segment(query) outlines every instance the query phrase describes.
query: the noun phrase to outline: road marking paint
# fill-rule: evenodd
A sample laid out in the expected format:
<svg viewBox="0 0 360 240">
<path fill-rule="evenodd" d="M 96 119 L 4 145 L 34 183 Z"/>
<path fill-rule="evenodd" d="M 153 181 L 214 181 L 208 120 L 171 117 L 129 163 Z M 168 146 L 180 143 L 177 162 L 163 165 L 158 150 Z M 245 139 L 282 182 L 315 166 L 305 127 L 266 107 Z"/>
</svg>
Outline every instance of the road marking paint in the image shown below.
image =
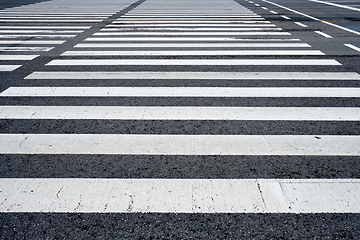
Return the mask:
<svg viewBox="0 0 360 240">
<path fill-rule="evenodd" d="M 281 17 L 285 19 L 289 20 L 292 19 L 284 15 L 281 15 Z"/>
<path fill-rule="evenodd" d="M 0 34 L 7 33 L 81 33 L 85 31 L 81 30 L 0 30 Z"/>
<path fill-rule="evenodd" d="M 153 28 L 147 27 L 141 28 L 135 27 L 137 28 L 104 28 L 99 31 L 104 32 L 116 32 L 137 31 L 150 31 L 154 32 L 161 31 L 209 31 L 280 31 L 283 29 L 279 28 L 271 27 L 267 28 L 249 27 L 226 28 L 216 28 L 204 27 L 200 28 L 196 27 L 173 27 L 169 28 L 159 27 Z"/>
<path fill-rule="evenodd" d="M 141 72 L 74 72 L 69 71 L 65 72 L 33 72 L 24 79 L 110 79 L 115 79 L 119 80 L 128 79 L 136 80 L 143 79 L 164 79 L 162 80 L 171 79 L 175 79 L 179 80 L 184 79 L 203 79 L 210 80 L 214 79 L 225 80 L 283 80 L 281 79 L 291 80 L 360 80 L 360 74 L 353 72 Z"/>
<path fill-rule="evenodd" d="M 327 34 L 320 31 L 314 31 L 314 32 L 327 38 L 333 38 L 333 37 Z"/>
<path fill-rule="evenodd" d="M 23 65 L 0 65 L 0 71 L 12 71 L 22 66 Z"/>
<path fill-rule="evenodd" d="M 265 7 L 261 7 L 262 9 L 267 10 L 269 9 Z"/>
<path fill-rule="evenodd" d="M 0 38 L 6 39 L 21 38 L 72 38 L 76 36 L 77 35 L 51 35 L 35 34 L 19 35 L 21 34 L 17 35 L 0 35 Z"/>
<path fill-rule="evenodd" d="M 0 51 L 49 51 L 53 49 L 53 47 L 0 47 Z"/>
<path fill-rule="evenodd" d="M 343 30 L 359 35 L 360 35 L 360 32 L 349 29 L 332 23 L 328 22 L 322 20 L 311 16 L 289 8 L 283 6 L 269 1 L 267 0 L 263 0 L 263 2 L 267 2 L 268 3 L 279 7 L 295 13 L 309 18 L 326 24 Z"/>
<path fill-rule="evenodd" d="M 196 20 L 184 21 L 178 20 L 180 21 L 175 21 L 167 19 L 163 19 L 155 20 L 150 19 L 146 20 L 141 20 L 135 21 L 131 20 L 121 21 L 114 21 L 109 25 L 120 26 L 118 25 L 113 25 L 116 24 L 126 24 L 124 25 L 133 24 L 197 24 L 238 24 L 245 23 L 249 24 L 260 23 L 271 23 L 270 21 L 262 20 L 256 19 L 258 20 L 223 20 L 219 19 L 213 20 L 205 20 L 207 19 L 200 21 Z"/>
<path fill-rule="evenodd" d="M 23 19 L 0 19 L 0 22 L 21 22 L 25 23 L 34 22 L 46 22 L 44 23 L 53 22 L 59 22 L 64 23 L 64 22 L 68 23 L 72 23 L 97 22 L 101 22 L 104 20 L 102 19 L 29 19 L 25 18 Z"/>
<path fill-rule="evenodd" d="M 311 107 L 139 107 L 117 106 L 0 106 L 0 119 L 94 119 L 149 120 L 250 120 L 273 121 L 360 121 L 360 108 L 333 108 Z"/>
<path fill-rule="evenodd" d="M 10 41 L 6 41 L 0 40 L 0 44 L 32 44 L 36 45 L 38 44 L 51 45 L 62 44 L 67 41 L 44 41 L 40 40 L 36 41 L 30 40 L 24 40 Z"/>
<path fill-rule="evenodd" d="M 355 50 L 359 52 L 360 52 L 360 48 L 355 46 L 351 44 L 343 44 L 346 46 L 353 49 L 354 50 Z"/>
<path fill-rule="evenodd" d="M 45 65 L 48 66 L 86 66 L 84 65 L 93 66 L 97 65 L 100 66 L 116 66 L 123 65 L 121 66 L 134 65 L 155 65 L 168 66 L 172 65 L 187 66 L 203 66 L 207 65 L 232 66 L 236 66 L 240 65 L 247 66 L 252 66 L 256 65 L 263 66 L 271 66 L 275 65 L 290 66 L 307 66 L 321 65 L 332 66 L 337 66 L 342 65 L 335 60 L 331 59 L 72 59 L 70 60 L 53 60 Z"/>
<path fill-rule="evenodd" d="M 0 199 L 1 203 L 0 212 L 36 212 L 73 213 L 77 212 L 86 213 L 219 213 L 351 213 L 360 213 L 359 201 L 360 197 L 360 181 L 356 179 L 150 179 L 131 179 L 54 178 L 50 179 L 42 178 L 0 178 Z"/>
<path fill-rule="evenodd" d="M 219 23 L 209 24 L 211 23 L 206 24 L 198 23 L 199 24 L 173 23 L 166 23 L 150 24 L 152 23 L 146 24 L 140 24 L 142 23 L 136 24 L 123 24 L 119 25 L 115 24 L 111 24 L 106 26 L 108 28 L 116 27 L 127 28 L 149 27 L 276 27 L 276 25 L 269 22 L 261 22 L 261 24 L 252 22 L 245 24 L 246 23 L 230 24 L 225 24 Z"/>
<path fill-rule="evenodd" d="M 261 39 L 262 38 L 255 39 L 247 38 L 249 39 L 244 38 L 240 38 L 230 37 L 229 38 L 223 37 L 129 37 L 131 38 L 123 37 L 109 37 L 111 38 L 103 37 L 90 37 L 84 40 L 85 41 L 102 41 L 106 42 L 111 41 L 120 42 L 131 41 L 129 42 L 148 41 L 185 41 L 189 42 L 194 41 L 215 41 L 240 42 L 242 41 L 257 42 L 261 41 L 266 42 L 281 42 L 290 41 L 288 42 L 296 41 L 300 41 L 300 39 L 287 39 L 283 38 L 279 39 L 271 39 L 267 38 Z"/>
<path fill-rule="evenodd" d="M 338 7 L 352 10 L 356 11 L 360 11 L 360 9 L 358 8 L 356 8 L 348 6 L 338 4 L 330 2 L 321 1 L 317 0 L 308 0 L 310 1 L 320 3 L 329 5 Z"/>
<path fill-rule="evenodd" d="M 278 12 L 274 11 L 269 11 L 274 14 L 278 14 Z"/>
<path fill-rule="evenodd" d="M 267 51 L 261 50 L 237 51 L 232 50 L 226 51 L 217 50 L 207 51 L 197 50 L 199 51 L 67 51 L 60 55 L 63 56 L 227 56 L 238 56 L 261 55 L 326 55 L 320 51 L 316 50 L 265 50 Z"/>
<path fill-rule="evenodd" d="M 308 27 L 308 26 L 302 23 L 298 22 L 293 22 L 296 24 L 302 27 Z"/>
<path fill-rule="evenodd" d="M 258 4 L 253 4 L 256 6 L 261 6 Z"/>
<path fill-rule="evenodd" d="M 6 30 L 15 29 L 89 29 L 93 26 L 39 26 L 33 25 L 35 26 L 0 26 L 0 29 L 8 29 Z"/>
<path fill-rule="evenodd" d="M 290 47 L 288 48 L 303 47 L 312 47 L 306 43 L 81 43 L 74 46 L 74 48 L 191 48 L 189 47 L 198 48 L 202 47 L 205 48 L 217 48 L 224 47 L 226 48 L 231 47 L 236 48 L 234 47 L 243 48 L 267 48 L 271 47 L 276 48 Z"/>
<path fill-rule="evenodd" d="M 32 60 L 41 55 L 0 55 L 0 60 Z"/>
<path fill-rule="evenodd" d="M 291 35 L 290 33 L 286 32 L 276 32 L 272 31 L 274 32 L 98 32 L 93 34 L 93 36 L 116 36 L 135 35 L 146 35 L 150 36 L 153 35 L 157 36 L 159 35 L 163 36 L 182 35 L 197 36 L 201 36 L 208 35 L 206 36 L 223 35 L 229 36 L 234 35 L 252 35 L 256 36 L 267 35 L 273 35 L 286 36 Z"/>
<path fill-rule="evenodd" d="M 0 96 L 5 97 L 62 97 L 328 97 L 360 97 L 360 88 L 326 88 L 314 87 L 310 88 L 302 87 L 268 87 L 264 88 L 258 87 L 239 88 L 233 87 L 11 87 L 0 93 Z"/>
<path fill-rule="evenodd" d="M 106 134 L 0 134 L 0 154 L 92 154 L 149 155 L 290 155 L 300 155 L 304 156 L 308 155 L 319 156 L 360 156 L 360 136 L 318 135 L 320 136 L 304 135 L 176 135 Z"/>
</svg>

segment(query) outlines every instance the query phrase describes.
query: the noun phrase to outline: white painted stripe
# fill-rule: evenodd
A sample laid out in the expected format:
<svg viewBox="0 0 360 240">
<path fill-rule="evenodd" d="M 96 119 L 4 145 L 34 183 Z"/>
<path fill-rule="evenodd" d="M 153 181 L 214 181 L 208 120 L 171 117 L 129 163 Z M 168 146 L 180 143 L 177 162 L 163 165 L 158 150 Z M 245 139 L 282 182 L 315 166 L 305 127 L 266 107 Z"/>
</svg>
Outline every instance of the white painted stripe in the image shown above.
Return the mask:
<svg viewBox="0 0 360 240">
<path fill-rule="evenodd" d="M 346 46 L 353 49 L 354 50 L 355 50 L 359 52 L 360 52 L 360 48 L 355 46 L 351 44 L 343 44 Z"/>
<path fill-rule="evenodd" d="M 344 213 L 360 213 L 360 181 L 356 179 L 127 179 L 55 178 L 49 179 L 43 178 L 0 178 L 0 185 L 0 212 L 36 212 L 73 213 L 77 212 L 86 213 L 212 213 Z"/>
<path fill-rule="evenodd" d="M 85 41 L 102 41 L 106 42 L 110 41 L 119 42 L 123 42 L 128 41 L 126 42 L 151 41 L 167 41 L 169 42 L 174 41 L 201 42 L 214 41 L 241 42 L 245 41 L 254 42 L 283 42 L 290 41 L 288 42 L 296 41 L 300 41 L 300 39 L 292 39 L 294 38 L 289 39 L 281 38 L 277 39 L 261 38 L 254 39 L 250 38 L 245 39 L 247 38 L 215 37 L 128 37 L 130 38 L 124 37 L 91 37 L 84 40 Z"/>
<path fill-rule="evenodd" d="M 360 9 L 359 8 L 349 7 L 351 6 L 342 5 L 330 2 L 321 1 L 317 0 L 308 0 L 310 1 L 320 3 L 329 5 L 342 8 L 348 9 L 356 11 L 359 11 L 360 13 Z"/>
<path fill-rule="evenodd" d="M 85 32 L 82 30 L 0 30 L 0 34 L 9 33 L 78 33 Z"/>
<path fill-rule="evenodd" d="M 236 48 L 271 48 L 289 48 L 308 47 L 312 47 L 306 43 L 248 43 L 238 43 L 233 43 L 81 43 L 74 46 L 76 48 L 188 48 L 192 47 L 197 48 L 203 47 L 204 48 L 218 48 L 223 47 L 227 48 L 231 47 Z"/>
<path fill-rule="evenodd" d="M 178 65 L 184 66 L 193 65 L 223 65 L 221 66 L 230 65 L 243 65 L 247 66 L 254 65 L 260 65 L 264 66 L 273 65 L 283 65 L 287 66 L 294 65 L 292 66 L 307 65 L 313 66 L 316 65 L 333 65 L 331 66 L 342 65 L 335 60 L 329 59 L 262 59 L 72 59 L 70 60 L 53 60 L 45 65 L 50 66 L 83 66 L 85 65 L 92 66 L 96 65 L 103 66 L 130 65 L 163 65 L 161 66 Z"/>
<path fill-rule="evenodd" d="M 222 56 L 226 55 L 237 56 L 262 55 L 326 55 L 320 51 L 316 50 L 259 50 L 239 51 L 233 50 L 223 51 L 219 50 L 205 51 L 200 50 L 196 51 L 67 51 L 60 55 L 65 56 Z"/>
<path fill-rule="evenodd" d="M 0 60 L 32 60 L 39 56 L 40 55 L 0 55 Z"/>
<path fill-rule="evenodd" d="M 53 47 L 0 47 L 0 51 L 49 51 L 53 49 Z"/>
<path fill-rule="evenodd" d="M 74 72 L 68 71 L 66 72 L 34 72 L 26 77 L 25 79 L 110 79 L 116 79 L 120 80 L 125 79 L 130 79 L 134 80 L 143 79 L 175 79 L 179 80 L 184 79 L 204 79 L 209 80 L 213 79 L 226 80 L 279 80 L 283 79 L 292 80 L 360 80 L 360 74 L 353 72 L 141 72 L 83 72 Z"/>
<path fill-rule="evenodd" d="M 261 6 L 258 4 L 253 4 L 256 6 Z"/>
<path fill-rule="evenodd" d="M 72 38 L 76 36 L 77 35 L 51 35 L 35 34 L 19 35 L 21 34 L 17 35 L 0 35 L 0 38 L 6 39 L 23 38 Z"/>
<path fill-rule="evenodd" d="M 0 65 L 0 71 L 12 71 L 22 66 L 23 65 Z"/>
<path fill-rule="evenodd" d="M 327 34 L 320 31 L 314 31 L 314 32 L 327 38 L 333 38 L 333 37 Z"/>
<path fill-rule="evenodd" d="M 0 40 L 0 44 L 27 44 L 36 45 L 40 44 L 45 45 L 51 45 L 62 44 L 67 41 L 58 40 L 56 41 L 44 41 L 40 40 L 36 41 L 30 40 L 24 40 L 10 41 L 6 41 Z"/>
<path fill-rule="evenodd" d="M 302 23 L 298 22 L 293 22 L 296 24 L 302 27 L 308 27 L 308 26 Z"/>
<path fill-rule="evenodd" d="M 93 26 L 56 26 L 35 26 L 37 25 L 31 26 L 14 26 L 8 25 L 10 26 L 0 26 L 0 29 L 9 29 L 7 30 L 14 29 L 89 29 Z"/>
<path fill-rule="evenodd" d="M 289 8 L 283 6 L 272 2 L 267 0 L 264 0 L 262 1 L 276 6 L 287 10 L 295 13 L 309 18 L 323 23 L 340 29 L 350 32 L 355 34 L 360 35 L 360 32 L 343 27 L 329 22 L 325 21 L 322 20 L 311 16 Z"/>
<path fill-rule="evenodd" d="M 272 27 L 268 28 L 259 28 L 251 27 L 243 28 L 245 27 L 231 28 L 216 28 L 204 27 L 200 28 L 196 27 L 192 26 L 194 27 L 173 27 L 169 28 L 161 27 L 152 28 L 148 27 L 142 28 L 135 27 L 137 28 L 104 28 L 99 31 L 106 32 L 113 32 L 118 31 L 116 32 L 135 31 L 164 31 L 279 31 L 283 30 L 280 28 L 276 28 Z"/>
<path fill-rule="evenodd" d="M 269 11 L 274 14 L 278 14 L 278 12 L 274 11 Z"/>
<path fill-rule="evenodd" d="M 134 120 L 250 120 L 293 121 L 360 121 L 360 108 L 349 108 L 295 107 L 139 107 L 117 106 L 0 106 L 0 119 L 111 119 Z"/>
<path fill-rule="evenodd" d="M 261 88 L 259 87 L 239 88 L 233 87 L 11 87 L 0 93 L 0 96 L 6 97 L 4 96 L 43 97 L 99 97 L 360 97 L 360 88 L 325 88 L 315 87 L 311 88 L 299 87 L 301 88 L 283 87 L 278 88 L 274 87 Z"/>
<path fill-rule="evenodd" d="M 11 16 L 13 15 L 8 16 L 0 15 L 0 19 L 10 19 L 8 20 L 15 19 L 84 19 L 82 18 L 89 19 L 103 19 L 107 17 L 101 16 L 102 17 L 96 16 L 39 16 Z"/>
<path fill-rule="evenodd" d="M 267 10 L 269 9 L 265 7 L 261 7 L 262 9 Z"/>
<path fill-rule="evenodd" d="M 290 33 L 286 32 L 99 32 L 92 34 L 95 36 L 115 36 L 136 35 L 150 35 L 148 36 L 155 35 L 162 35 L 160 36 L 167 35 L 189 35 L 193 36 L 193 35 L 197 36 L 201 36 L 228 35 L 252 35 L 256 36 L 267 35 L 275 35 L 286 36 L 291 35 Z"/>
<path fill-rule="evenodd" d="M 255 20 L 226 20 L 222 19 L 210 20 L 191 20 L 183 21 L 179 20 L 175 21 L 170 19 L 160 19 L 156 20 L 148 19 L 146 20 L 139 20 L 135 21 L 131 20 L 121 21 L 113 21 L 112 24 L 126 24 L 124 25 L 131 24 L 181 24 L 216 24 L 214 23 L 221 24 L 237 24 L 246 23 L 250 24 L 257 23 L 271 23 L 270 21 L 260 20 L 259 19 Z"/>
<path fill-rule="evenodd" d="M 281 17 L 285 19 L 289 20 L 292 19 L 284 15 L 281 15 Z"/>
<path fill-rule="evenodd" d="M 270 24 L 270 22 L 266 23 L 267 22 L 263 22 L 260 24 L 251 22 L 246 24 L 242 23 L 236 24 L 221 24 L 223 23 L 208 24 L 198 23 L 198 24 L 174 23 L 168 23 L 148 24 L 140 24 L 142 23 L 136 24 L 112 24 L 105 26 L 108 28 L 116 27 L 127 28 L 149 27 L 276 27 L 276 25 L 274 24 Z"/>
<path fill-rule="evenodd" d="M 29 19 L 23 18 L 25 19 L 0 19 L 0 22 L 20 22 L 24 23 L 35 22 L 46 22 L 44 23 L 53 22 L 60 22 L 62 23 L 67 22 L 71 23 L 75 22 L 78 23 L 82 23 L 87 22 L 85 23 L 92 22 L 101 22 L 104 20 L 102 19 Z"/>
<path fill-rule="evenodd" d="M 304 155 L 327 156 L 360 156 L 360 136 L 348 136 L 326 135 L 313 136 L 309 135 L 152 135 L 106 134 L 0 134 L 0 154 L 112 154 L 133 155 L 137 154 L 144 155 Z"/>
</svg>

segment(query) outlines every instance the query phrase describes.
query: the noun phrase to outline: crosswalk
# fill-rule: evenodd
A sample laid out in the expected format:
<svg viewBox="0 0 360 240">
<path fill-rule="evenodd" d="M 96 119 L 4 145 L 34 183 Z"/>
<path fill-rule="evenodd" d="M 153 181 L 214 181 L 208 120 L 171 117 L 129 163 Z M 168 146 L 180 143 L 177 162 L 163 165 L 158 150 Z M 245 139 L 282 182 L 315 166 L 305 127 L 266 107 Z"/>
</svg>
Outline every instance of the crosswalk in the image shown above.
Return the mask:
<svg viewBox="0 0 360 240">
<path fill-rule="evenodd" d="M 24 78 L 27 85 L 9 87 L 0 93 L 0 98 L 11 103 L 0 106 L 0 120 L 39 125 L 25 127 L 21 131 L 11 130 L 0 133 L 0 154 L 11 157 L 24 156 L 51 162 L 54 156 L 69 157 L 76 162 L 78 157 L 115 156 L 120 163 L 126 155 L 137 162 L 139 156 L 146 159 L 137 164 L 145 166 L 157 156 L 164 157 L 170 168 L 175 167 L 171 161 L 172 157 L 182 157 L 188 161 L 197 157 L 213 157 L 217 162 L 216 169 L 226 159 L 260 157 L 275 162 L 278 157 L 287 157 L 288 161 L 300 157 L 331 162 L 341 158 L 358 158 L 360 154 L 360 138 L 355 130 L 338 129 L 338 133 L 330 130 L 335 126 L 352 126 L 356 129 L 360 120 L 360 109 L 357 102 L 360 96 L 360 88 L 347 84 L 360 82 L 360 74 L 346 69 L 339 60 L 329 56 L 263 17 L 234 1 L 146 0 L 135 8 L 111 21 L 103 28 L 54 58 Z M 170 174 L 165 178 L 156 173 L 148 178 L 126 177 L 102 178 L 100 173 L 83 178 L 58 176 L 43 178 L 41 171 L 29 177 L 3 176 L 0 180 L 0 212 L 99 213 L 350 213 L 359 213 L 360 183 L 358 178 L 331 177 L 331 173 L 319 178 L 312 174 L 308 180 L 303 177 L 273 178 L 267 176 L 219 178 L 210 177 L 199 165 L 197 178 L 182 178 Z M 0 22 L 7 22 L 0 27 L 0 51 L 6 52 L 0 59 L 4 61 L 30 61 L 46 51 L 91 28 L 90 23 L 100 22 L 135 2 L 105 0 L 109 5 L 99 1 L 97 6 L 85 7 L 84 1 L 53 0 L 48 2 L 0 11 Z M 72 120 L 71 130 L 57 133 L 56 125 L 68 124 Z M 0 65 L 0 71 L 13 71 L 22 65 Z M 97 133 L 95 125 L 101 125 L 105 132 Z M 54 123 L 55 133 L 47 127 Z M 244 166 L 235 166 L 240 173 Z M 64 10 L 64 4 L 73 8 Z M 291 131 L 298 124 L 298 131 Z"/>
</svg>

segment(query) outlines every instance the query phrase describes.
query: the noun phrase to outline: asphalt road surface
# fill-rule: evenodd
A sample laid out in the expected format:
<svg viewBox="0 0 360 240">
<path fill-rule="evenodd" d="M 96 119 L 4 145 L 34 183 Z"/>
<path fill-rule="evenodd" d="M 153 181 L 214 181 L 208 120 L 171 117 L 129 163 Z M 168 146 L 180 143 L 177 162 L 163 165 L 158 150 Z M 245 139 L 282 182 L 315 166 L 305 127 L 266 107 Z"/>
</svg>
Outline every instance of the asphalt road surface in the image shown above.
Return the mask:
<svg viewBox="0 0 360 240">
<path fill-rule="evenodd" d="M 0 209 L 0 239 L 352 239 L 359 239 L 360 233 L 360 20 L 360 3 L 355 0 L 184 0 L 94 0 L 0 1 Z"/>
</svg>

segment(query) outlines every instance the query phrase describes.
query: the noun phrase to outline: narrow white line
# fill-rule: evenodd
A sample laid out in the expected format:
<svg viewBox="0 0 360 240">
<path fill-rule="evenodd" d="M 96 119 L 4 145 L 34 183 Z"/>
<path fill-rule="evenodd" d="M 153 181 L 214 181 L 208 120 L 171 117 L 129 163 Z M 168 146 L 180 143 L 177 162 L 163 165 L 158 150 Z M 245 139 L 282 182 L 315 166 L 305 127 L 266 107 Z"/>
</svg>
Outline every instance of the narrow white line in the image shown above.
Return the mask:
<svg viewBox="0 0 360 240">
<path fill-rule="evenodd" d="M 261 7 L 262 9 L 267 10 L 269 9 L 265 7 Z"/>
<path fill-rule="evenodd" d="M 261 6 L 258 4 L 253 4 L 256 6 Z"/>
<path fill-rule="evenodd" d="M 314 32 L 327 38 L 333 38 L 333 37 L 327 34 L 320 31 L 314 31 Z"/>
<path fill-rule="evenodd" d="M 0 65 L 0 71 L 12 71 L 22 66 L 23 65 Z"/>
<path fill-rule="evenodd" d="M 99 31 L 104 32 L 122 32 L 135 31 L 133 30 L 140 31 L 150 31 L 154 32 L 163 31 L 203 31 L 251 31 L 279 31 L 283 30 L 280 28 L 276 28 L 272 27 L 268 28 L 243 27 L 233 28 L 227 28 L 221 27 L 223 28 L 219 28 L 201 27 L 202 28 L 194 27 L 173 27 L 167 28 L 161 27 L 151 28 L 149 27 L 141 28 L 135 27 L 137 28 L 104 28 Z"/>
<path fill-rule="evenodd" d="M 127 28 L 149 27 L 200 27 L 276 27 L 276 25 L 274 24 L 270 24 L 270 22 L 261 22 L 261 24 L 252 22 L 245 24 L 246 23 L 230 24 L 232 23 L 224 24 L 221 23 L 207 24 L 200 23 L 196 24 L 190 24 L 182 23 L 184 24 L 179 23 L 175 24 L 176 23 L 171 23 L 145 24 L 122 24 L 120 25 L 116 24 L 112 24 L 105 26 L 108 28 L 116 27 Z"/>
<path fill-rule="evenodd" d="M 137 154 L 144 155 L 293 155 L 342 156 L 360 156 L 360 136 L 349 136 L 327 135 L 314 136 L 306 135 L 165 135 L 93 134 L 0 134 L 0 154 L 118 154 L 133 155 Z"/>
<path fill-rule="evenodd" d="M 0 19 L 10 19 L 8 20 L 15 19 L 84 19 L 82 18 L 89 19 L 103 19 L 107 17 L 100 16 L 102 17 L 96 16 L 60 16 L 24 16 L 8 16 L 0 15 Z"/>
<path fill-rule="evenodd" d="M 93 34 L 93 36 L 119 36 L 132 35 L 136 36 L 137 35 L 143 35 L 152 36 L 150 35 L 159 36 L 166 36 L 179 35 L 200 36 L 209 36 L 220 35 L 231 36 L 240 35 L 238 36 L 247 35 L 252 35 L 256 36 L 267 35 L 273 35 L 286 36 L 291 35 L 290 33 L 286 32 L 98 32 Z"/>
<path fill-rule="evenodd" d="M 53 49 L 53 47 L 0 47 L 0 51 L 49 51 Z"/>
<path fill-rule="evenodd" d="M 278 14 L 278 12 L 274 11 L 269 11 L 274 14 Z"/>
<path fill-rule="evenodd" d="M 67 178 L 0 178 L 0 199 L 1 203 L 0 212 L 74 213 L 78 212 L 83 213 L 312 213 L 360 213 L 360 208 L 358 203 L 360 199 L 360 181 L 356 179 L 150 179 L 141 179 Z"/>
<path fill-rule="evenodd" d="M 316 50 L 257 50 L 241 51 L 231 50 L 225 51 L 217 50 L 205 51 L 199 50 L 197 51 L 67 51 L 60 55 L 65 56 L 227 56 L 234 56 L 267 55 L 326 55 L 320 51 Z"/>
<path fill-rule="evenodd" d="M 99 106 L 0 106 L 0 119 L 110 119 L 133 120 L 257 120 L 266 121 L 270 120 L 275 121 L 360 121 L 360 108 L 329 108 L 315 107 L 311 108 L 301 107 L 155 107 Z"/>
<path fill-rule="evenodd" d="M 308 27 L 308 26 L 302 23 L 298 22 L 293 22 L 296 24 L 302 27 Z"/>
<path fill-rule="evenodd" d="M 343 44 L 346 46 L 353 49 L 354 50 L 360 52 L 360 48 L 355 46 L 351 44 Z"/>
<path fill-rule="evenodd" d="M 281 17 L 285 19 L 289 20 L 292 19 L 284 15 L 281 15 Z"/>
<path fill-rule="evenodd" d="M 0 19 L 0 22 L 20 22 L 24 23 L 35 22 L 46 22 L 44 23 L 51 22 L 60 22 L 62 23 L 67 22 L 71 23 L 75 22 L 78 23 L 82 23 L 87 22 L 85 23 L 94 22 L 101 22 L 104 20 L 102 19 L 81 19 L 28 19 L 24 18 L 26 19 Z"/>
<path fill-rule="evenodd" d="M 83 72 L 74 72 L 69 71 L 65 72 L 34 72 L 26 77 L 25 79 L 119 79 L 117 80 L 130 79 L 134 80 L 143 79 L 161 79 L 165 80 L 170 79 L 175 79 L 179 80 L 184 79 L 199 79 L 209 80 L 213 79 L 222 80 L 279 80 L 283 79 L 290 80 L 360 80 L 360 74 L 353 72 L 141 72 Z"/>
<path fill-rule="evenodd" d="M 172 65 L 187 66 L 197 65 L 198 66 L 212 65 L 227 66 L 234 66 L 241 65 L 248 66 L 252 65 L 267 66 L 275 65 L 290 66 L 299 66 L 304 65 L 313 66 L 318 65 L 337 66 L 342 65 L 335 60 L 331 59 L 264 59 L 77 59 L 73 60 L 53 60 L 45 66 L 82 66 L 86 65 L 91 66 L 109 66 L 124 65 L 122 66 L 131 65 L 157 65 L 168 66 Z"/>
<path fill-rule="evenodd" d="M 39 56 L 40 55 L 0 55 L 0 60 L 32 60 Z"/>
<path fill-rule="evenodd" d="M 0 34 L 7 33 L 80 33 L 84 31 L 82 30 L 0 30 Z"/>
<path fill-rule="evenodd" d="M 93 26 L 39 26 L 33 25 L 35 26 L 0 26 L 0 29 L 8 29 L 6 30 L 15 29 L 89 29 Z"/>
<path fill-rule="evenodd" d="M 0 38 L 5 39 L 23 38 L 56 38 L 72 38 L 76 36 L 77 35 L 51 35 L 35 34 L 19 35 L 21 34 L 17 35 L 0 35 Z"/>
<path fill-rule="evenodd" d="M 232 37 L 234 38 L 228 37 L 230 38 L 222 37 L 129 37 L 131 38 L 123 37 L 109 37 L 111 38 L 103 37 L 91 37 L 84 40 L 85 41 L 100 41 L 107 42 L 111 41 L 118 42 L 135 42 L 142 41 L 140 42 L 147 41 L 169 41 L 167 42 L 176 41 L 184 41 L 189 42 L 194 41 L 198 42 L 215 41 L 240 42 L 244 41 L 253 42 L 281 42 L 290 41 L 288 42 L 296 41 L 300 41 L 300 39 L 296 39 L 290 38 L 292 39 L 281 38 L 277 39 L 261 38 L 254 39 L 250 38 L 238 38 Z"/>
<path fill-rule="evenodd" d="M 360 32 L 349 29 L 332 23 L 321 20 L 317 18 L 311 16 L 294 10 L 283 6 L 269 1 L 267 0 L 263 0 L 263 1 L 268 3 L 279 7 L 295 13 L 309 18 L 329 25 L 346 31 L 359 35 L 360 35 Z"/>
<path fill-rule="evenodd" d="M 296 88 L 286 87 L 280 88 L 272 87 L 266 88 L 252 87 L 248 88 L 216 87 L 11 87 L 0 93 L 0 97 L 328 97 L 360 97 L 360 88 L 307 88 Z"/>
<path fill-rule="evenodd" d="M 316 0 L 308 0 L 310 1 L 320 3 L 329 5 L 338 7 L 352 10 L 357 11 L 359 11 L 360 13 L 360 9 L 348 6 L 346 6 L 334 3 L 322 1 Z"/>
<path fill-rule="evenodd" d="M 228 48 L 230 47 L 235 48 L 282 48 L 311 47 L 308 43 L 238 43 L 234 43 L 102 43 L 81 43 L 74 46 L 74 48 L 201 48 L 199 47 L 206 48 L 219 48 L 223 47 Z"/>
<path fill-rule="evenodd" d="M 30 40 L 26 40 L 20 41 L 22 40 L 14 41 L 6 41 L 0 40 L 0 44 L 30 44 L 39 45 L 37 44 L 52 45 L 62 44 L 67 41 L 63 41 L 61 40 L 59 41 L 44 41 L 40 40 L 36 41 Z"/>
<path fill-rule="evenodd" d="M 260 23 L 271 23 L 270 21 L 260 20 L 259 19 L 255 20 L 223 20 L 219 19 L 213 20 L 204 20 L 200 21 L 194 20 L 184 21 L 178 20 L 180 21 L 175 21 L 167 19 L 163 19 L 155 20 L 147 19 L 149 20 L 128 21 L 130 20 L 124 21 L 113 21 L 111 25 L 116 24 L 126 24 L 124 25 L 133 24 L 197 24 L 241 24 L 245 23 L 249 24 Z M 113 26 L 117 26 L 119 25 L 115 25 Z"/>
</svg>

